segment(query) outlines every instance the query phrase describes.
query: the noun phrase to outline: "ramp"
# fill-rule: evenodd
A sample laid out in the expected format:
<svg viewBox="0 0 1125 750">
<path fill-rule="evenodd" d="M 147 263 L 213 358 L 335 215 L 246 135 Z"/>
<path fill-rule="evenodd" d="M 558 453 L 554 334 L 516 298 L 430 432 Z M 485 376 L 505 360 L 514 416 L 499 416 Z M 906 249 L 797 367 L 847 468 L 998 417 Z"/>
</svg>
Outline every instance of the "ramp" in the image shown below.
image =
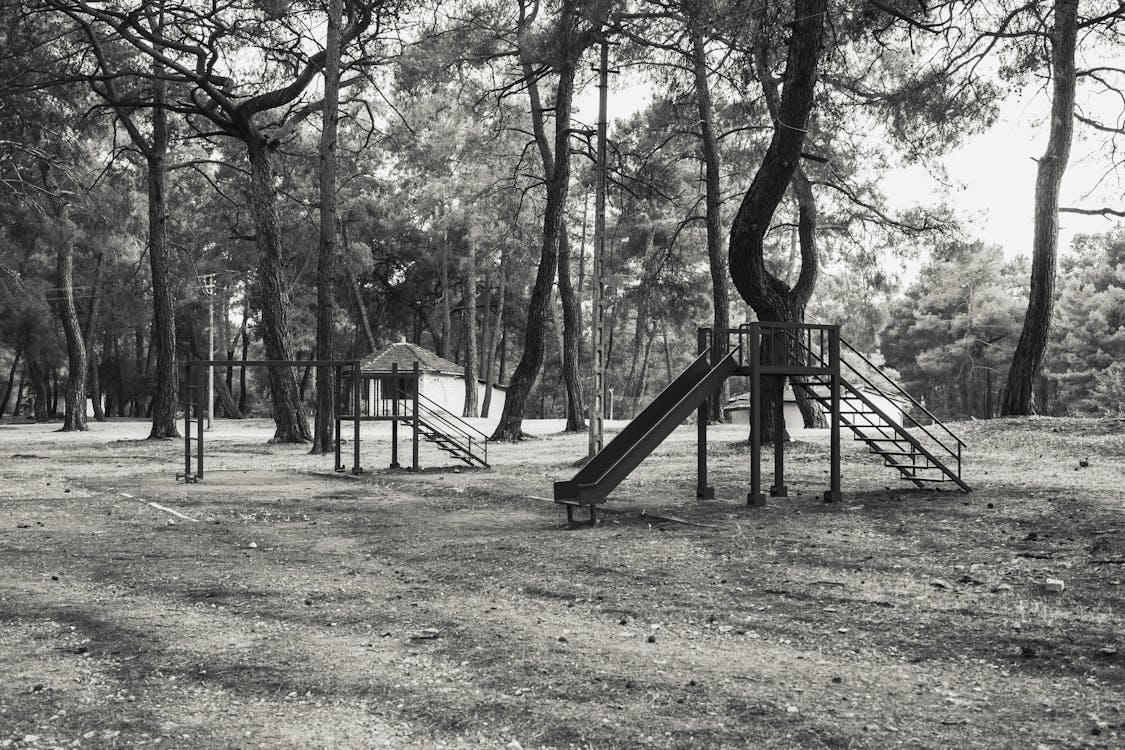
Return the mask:
<svg viewBox="0 0 1125 750">
<path fill-rule="evenodd" d="M 701 354 L 639 414 L 571 479 L 554 483 L 554 500 L 562 504 L 591 506 L 605 502 L 606 497 L 678 426 L 717 389 L 724 379 L 735 373 L 739 366 L 739 350 L 726 354 L 714 367 L 710 363 L 710 350 Z"/>
</svg>

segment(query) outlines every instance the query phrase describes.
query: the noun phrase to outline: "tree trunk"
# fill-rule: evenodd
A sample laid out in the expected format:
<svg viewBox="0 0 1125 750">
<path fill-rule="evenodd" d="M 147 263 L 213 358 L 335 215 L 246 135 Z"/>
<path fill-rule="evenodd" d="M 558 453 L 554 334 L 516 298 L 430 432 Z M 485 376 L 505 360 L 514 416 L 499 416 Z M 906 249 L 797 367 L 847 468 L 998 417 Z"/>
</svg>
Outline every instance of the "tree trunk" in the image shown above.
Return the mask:
<svg viewBox="0 0 1125 750">
<path fill-rule="evenodd" d="M 482 417 L 488 417 L 490 413 L 493 386 L 496 380 L 497 353 L 504 327 L 504 311 L 506 300 L 506 287 L 508 268 L 508 257 L 505 250 L 501 257 L 499 271 L 497 311 L 486 346 L 485 363 L 485 373 L 486 387 L 481 412 Z M 503 378 L 503 370 L 501 366 L 499 378 Z"/>
<path fill-rule="evenodd" d="M 301 402 L 304 403 L 306 398 L 306 392 L 307 390 L 312 368 L 311 366 L 306 366 L 301 369 L 301 376 L 298 388 L 298 396 Z M 296 358 L 299 362 L 301 358 L 301 352 L 297 352 Z M 311 360 L 314 355 L 311 351 L 309 357 Z"/>
<path fill-rule="evenodd" d="M 164 85 L 158 82 L 154 88 L 158 105 L 152 109 L 152 144 L 146 155 L 148 204 L 148 252 L 153 294 L 153 344 L 156 354 L 156 372 L 149 439 L 163 439 L 179 437 L 176 418 L 178 372 L 176 353 L 174 302 L 167 244 L 166 165 L 169 137 L 166 112 L 160 105 L 164 96 Z"/>
<path fill-rule="evenodd" d="M 147 355 L 145 345 L 145 339 L 143 326 L 134 326 L 134 375 L 131 399 L 130 416 L 135 418 L 144 417 L 144 412 L 142 402 L 142 387 L 147 371 Z"/>
<path fill-rule="evenodd" d="M 2 418 L 8 407 L 22 353 L 22 350 L 17 348 L 14 355 L 4 393 L 3 399 L 0 403 L 0 418 Z"/>
<path fill-rule="evenodd" d="M 569 183 L 570 163 L 570 117 L 576 67 L 581 51 L 567 48 L 566 34 L 572 21 L 573 8 L 564 3 L 560 24 L 565 30 L 558 70 L 558 83 L 554 109 L 555 121 L 554 152 L 550 171 L 545 176 L 547 192 L 544 214 L 541 253 L 535 282 L 530 296 L 523 352 L 509 385 L 502 415 L 493 436 L 494 440 L 515 440 L 523 437 L 522 422 L 528 397 L 542 366 L 545 348 L 544 336 L 550 308 L 553 282 L 557 275 L 557 264 Z M 537 90 L 533 88 L 534 75 L 526 75 L 532 96 L 533 124 L 537 131 L 537 139 L 542 145 L 542 108 L 539 104 Z M 525 75 L 531 67 L 524 59 Z"/>
<path fill-rule="evenodd" d="M 820 47 L 827 0 L 795 0 L 782 94 L 777 101 L 777 84 L 771 79 L 767 58 L 767 42 L 764 38 L 755 49 L 755 67 L 775 123 L 771 141 L 732 224 L 729 249 L 730 274 L 738 291 L 762 321 L 796 321 L 795 297 L 810 295 L 815 279 L 816 263 L 803 262 L 801 275 L 792 290 L 765 268 L 764 239 L 772 218 L 797 170 L 809 116 L 813 106 Z M 763 403 L 751 406 L 762 411 L 763 441 L 786 440 L 786 435 L 773 436 L 773 411 L 783 408 L 783 386 L 781 378 L 765 378 L 763 385 Z M 808 226 L 815 226 L 815 217 L 809 217 Z M 801 207 L 802 218 L 806 213 L 806 207 Z"/>
<path fill-rule="evenodd" d="M 816 241 L 816 230 L 818 218 L 818 211 L 810 180 L 799 166 L 794 175 L 792 186 L 798 202 L 797 221 L 798 229 L 797 234 L 800 253 L 801 270 L 790 294 L 791 305 L 793 312 L 793 322 L 804 323 L 807 305 L 814 289 L 819 270 L 819 253 Z M 804 389 L 795 386 L 792 391 L 805 428 L 824 427 L 826 422 L 819 405 L 812 401 Z M 791 379 L 798 384 L 804 379 L 798 376 Z"/>
<path fill-rule="evenodd" d="M 692 46 L 692 60 L 700 128 L 700 149 L 704 165 L 707 245 L 712 285 L 713 317 L 713 328 L 718 329 L 729 328 L 729 296 L 727 282 L 727 264 L 723 249 L 719 148 L 713 125 L 713 110 L 709 87 L 705 47 L 702 29 L 702 19 L 689 16 L 689 30 Z M 723 407 L 729 399 L 729 383 L 725 379 L 720 388 L 719 398 L 712 402 L 710 419 L 715 422 L 722 422 L 724 418 Z"/>
<path fill-rule="evenodd" d="M 993 376 L 991 368 L 985 370 L 984 419 L 992 419 L 994 411 L 993 402 Z"/>
<path fill-rule="evenodd" d="M 643 355 L 638 380 L 635 386 L 635 391 L 633 403 L 634 415 L 639 414 L 643 407 L 644 396 L 647 389 L 649 368 L 652 347 L 655 337 L 655 326 L 647 324 Z"/>
<path fill-rule="evenodd" d="M 88 382 L 95 420 L 100 423 L 107 421 L 102 402 L 100 376 L 96 353 L 94 336 L 99 298 L 99 291 L 98 287 L 103 256 L 100 252 L 96 257 L 96 261 L 91 284 L 91 297 L 85 324 L 84 337 L 89 363 Z"/>
<path fill-rule="evenodd" d="M 467 245 L 466 266 L 464 274 L 464 313 L 463 317 L 466 345 L 464 365 L 465 400 L 463 417 L 476 417 L 480 415 L 477 371 L 479 356 L 479 347 L 477 321 L 476 242 L 475 237 L 467 236 Z"/>
<path fill-rule="evenodd" d="M 249 345 L 248 330 L 249 308 L 249 294 L 248 289 L 244 296 L 240 334 L 242 338 L 241 345 L 241 361 L 245 363 L 248 359 Z M 245 414 L 247 407 L 247 368 L 244 364 L 239 367 L 239 387 L 238 410 L 240 414 Z"/>
<path fill-rule="evenodd" d="M 116 366 L 117 376 L 114 386 L 115 403 L 114 404 L 116 416 L 121 417 L 125 416 L 124 408 L 125 404 L 124 390 L 125 370 L 121 355 L 118 335 L 115 334 L 112 339 L 112 345 L 114 360 Z"/>
<path fill-rule="evenodd" d="M 562 310 L 562 329 L 563 335 L 562 358 L 562 371 L 566 394 L 566 432 L 577 432 L 587 429 L 584 413 L 581 383 L 579 372 L 581 348 L 581 333 L 582 325 L 580 308 L 570 271 L 570 246 L 568 233 L 564 224 L 561 231 L 559 242 L 558 267 L 558 285 Z"/>
<path fill-rule="evenodd" d="M 274 197 L 275 191 L 271 155 L 265 144 L 250 138 L 247 143 L 251 172 L 251 206 L 260 256 L 258 272 L 261 303 L 261 320 L 260 329 L 267 360 L 291 361 L 287 315 L 288 302 L 283 275 L 283 256 L 279 224 Z M 273 416 L 276 427 L 272 442 L 300 443 L 312 439 L 304 410 L 299 398 L 297 384 L 292 367 L 267 367 Z"/>
<path fill-rule="evenodd" d="M 87 429 L 86 410 L 86 379 L 88 368 L 86 351 L 74 301 L 73 284 L 73 263 L 74 245 L 68 239 L 58 250 L 56 258 L 56 276 L 61 298 L 58 303 L 58 312 L 62 323 L 67 349 L 68 374 L 65 398 L 64 420 L 61 431 L 82 431 Z"/>
<path fill-rule="evenodd" d="M 441 334 L 440 339 L 437 343 L 437 354 L 448 359 L 452 327 L 451 316 L 451 292 L 449 282 L 450 244 L 449 231 L 445 230 L 440 258 L 440 277 L 442 289 L 441 306 Z"/>
<path fill-rule="evenodd" d="M 234 400 L 229 388 L 223 378 L 214 379 L 214 395 L 223 411 L 225 417 L 233 419 L 240 419 L 244 418 Z M 205 359 L 201 350 L 198 333 L 194 326 L 189 326 L 189 345 L 192 357 L 198 360 Z"/>
<path fill-rule="evenodd" d="M 661 323 L 662 331 L 661 330 L 666 371 L 666 383 L 671 383 L 674 378 L 672 370 L 672 360 L 667 331 L 667 322 L 666 320 Z"/>
<path fill-rule="evenodd" d="M 27 360 L 26 364 L 27 374 L 31 384 L 33 403 L 31 413 L 35 422 L 39 423 L 47 421 L 49 417 L 50 387 L 48 371 L 46 367 L 40 360 L 32 358 Z"/>
<path fill-rule="evenodd" d="M 18 386 L 16 392 L 16 399 L 12 413 L 13 417 L 17 417 L 21 415 L 26 383 L 26 379 L 25 377 L 27 369 L 25 365 L 25 369 L 21 372 Z"/>
<path fill-rule="evenodd" d="M 368 353 L 374 353 L 378 351 L 377 343 L 371 327 L 370 319 L 358 280 L 349 263 L 345 262 L 345 269 L 349 285 L 353 293 L 356 306 L 356 314 L 368 348 Z M 346 255 L 350 257 L 350 248 L 346 221 L 340 225 L 340 236 Z"/>
<path fill-rule="evenodd" d="M 340 43 L 343 0 L 328 0 L 324 77 L 324 93 L 322 127 L 319 152 L 320 236 L 317 271 L 317 329 L 315 355 L 317 359 L 332 359 L 334 355 L 334 302 L 333 291 L 337 248 L 337 165 L 336 154 L 339 111 L 339 89 L 341 60 Z M 322 454 L 334 450 L 335 405 L 334 368 L 325 366 L 317 368 L 314 432 L 311 453 Z"/>
<path fill-rule="evenodd" d="M 1075 55 L 1077 28 L 1077 0 L 1055 0 L 1053 31 L 1051 35 L 1053 92 L 1049 138 L 1045 152 L 1038 163 L 1034 212 L 1033 250 L 1029 300 L 1021 334 L 1013 354 L 1002 404 L 1002 415 L 1029 415 L 1032 411 L 1032 392 L 1047 344 L 1052 314 L 1058 238 L 1058 206 L 1061 181 L 1069 159 L 1073 133 L 1076 82 Z"/>
</svg>

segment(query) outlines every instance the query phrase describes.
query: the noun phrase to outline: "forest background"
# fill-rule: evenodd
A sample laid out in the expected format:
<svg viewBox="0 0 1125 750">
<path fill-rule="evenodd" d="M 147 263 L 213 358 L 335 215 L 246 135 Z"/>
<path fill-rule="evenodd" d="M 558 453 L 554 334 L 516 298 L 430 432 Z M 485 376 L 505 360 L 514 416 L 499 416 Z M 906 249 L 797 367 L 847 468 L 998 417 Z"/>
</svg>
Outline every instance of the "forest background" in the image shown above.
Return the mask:
<svg viewBox="0 0 1125 750">
<path fill-rule="evenodd" d="M 217 358 L 359 358 L 401 339 L 416 342 L 465 365 L 465 375 L 510 387 L 497 437 L 516 437 L 523 418 L 567 417 L 569 429 L 582 429 L 591 381 L 590 335 L 596 134 L 594 115 L 599 45 L 608 41 L 616 86 L 646 94 L 613 102 L 622 115 L 609 126 L 606 236 L 606 376 L 620 418 L 645 405 L 695 354 L 697 325 L 727 326 L 760 316 L 730 277 L 735 212 L 765 167 L 767 148 L 783 128 L 802 34 L 817 34 L 815 83 L 800 154 L 759 250 L 766 273 L 793 296 L 797 318 L 842 325 L 844 335 L 940 416 L 988 418 L 1004 413 L 1121 414 L 1125 406 L 1125 237 L 1121 139 L 1125 132 L 1124 8 L 1118 2 L 751 2 L 373 2 L 4 0 L 0 13 L 0 413 L 85 428 L 85 397 L 92 397 L 96 416 L 147 418 L 154 438 L 174 435 L 181 362 L 206 356 L 208 308 L 214 305 Z M 310 440 L 323 451 L 331 386 L 310 368 L 258 372 L 231 366 L 216 377 L 220 416 L 273 415 L 279 440 Z M 995 135 L 1021 100 L 1040 142 L 1007 144 L 1037 164 L 1011 192 L 1027 195 L 1022 248 L 989 242 L 988 215 L 967 210 L 959 182 L 995 184 L 995 165 L 981 160 L 968 175 L 948 172 L 949 157 Z M 1056 259 L 1058 215 L 1095 217 L 1105 229 L 1072 236 Z M 487 394 L 465 414 L 494 417 Z"/>
</svg>

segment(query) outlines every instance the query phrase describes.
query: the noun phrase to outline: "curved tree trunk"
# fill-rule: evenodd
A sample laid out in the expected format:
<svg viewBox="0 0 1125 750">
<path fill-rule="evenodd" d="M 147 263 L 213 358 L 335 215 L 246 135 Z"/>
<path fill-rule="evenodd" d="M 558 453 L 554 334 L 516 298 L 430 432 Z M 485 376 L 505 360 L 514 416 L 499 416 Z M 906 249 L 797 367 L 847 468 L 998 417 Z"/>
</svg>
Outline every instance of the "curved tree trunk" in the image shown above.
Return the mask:
<svg viewBox="0 0 1125 750">
<path fill-rule="evenodd" d="M 562 371 L 566 394 L 566 432 L 574 432 L 586 430 L 579 368 L 581 344 L 581 319 L 579 303 L 575 290 L 570 270 L 570 246 L 568 234 L 564 225 L 559 240 L 558 269 L 558 284 L 562 309 L 563 335 L 562 358 Z"/>
<path fill-rule="evenodd" d="M 740 294 L 762 321 L 796 321 L 798 308 L 803 314 L 803 303 L 797 307 L 799 287 L 806 302 L 815 281 L 816 263 L 803 263 L 801 276 L 792 290 L 765 268 L 764 239 L 772 218 L 796 172 L 813 102 L 827 0 L 795 0 L 782 94 L 775 107 L 776 83 L 771 79 L 767 62 L 767 40 L 761 39 L 755 51 L 755 67 L 775 122 L 771 142 L 733 221 L 728 252 L 732 279 Z M 762 405 L 754 404 L 751 408 L 762 409 L 763 441 L 785 440 L 787 435 L 772 435 L 773 411 L 782 408 L 783 383 L 781 378 L 767 378 L 764 383 Z"/>
<path fill-rule="evenodd" d="M 1044 154 L 1038 163 L 1034 215 L 1033 251 L 1029 301 L 1021 334 L 1014 351 L 1005 389 L 1001 411 L 1002 415 L 1028 415 L 1032 409 L 1032 393 L 1047 344 L 1052 314 L 1058 238 L 1058 206 L 1061 181 L 1068 162 L 1073 132 L 1076 81 L 1075 56 L 1077 29 L 1077 0 L 1054 0 L 1054 28 L 1051 36 L 1053 93 L 1049 140 Z"/>
<path fill-rule="evenodd" d="M 270 152 L 265 144 L 248 137 L 247 146 L 251 170 L 251 207 L 260 257 L 258 270 L 262 316 L 260 329 L 267 359 L 291 361 L 287 315 L 288 300 L 284 285 L 282 247 L 274 197 L 275 192 Z M 306 442 L 312 438 L 300 398 L 292 367 L 267 367 L 273 416 L 276 427 L 272 442 Z"/>
<path fill-rule="evenodd" d="M 334 355 L 334 314 L 335 304 L 333 290 L 337 249 L 337 166 L 336 155 L 339 108 L 340 54 L 340 39 L 342 16 L 342 0 L 329 0 L 328 4 L 322 128 L 319 152 L 320 233 L 317 272 L 317 321 L 315 357 L 322 360 L 332 359 Z M 311 453 L 322 454 L 334 450 L 335 394 L 333 367 L 317 367 L 314 431 Z"/>
<path fill-rule="evenodd" d="M 801 270 L 790 295 L 793 322 L 803 323 L 808 302 L 814 289 L 819 270 L 819 254 L 816 242 L 816 232 L 818 213 L 811 182 L 799 166 L 794 175 L 792 184 L 798 205 L 798 238 L 800 250 Z M 824 418 L 819 406 L 810 399 L 804 389 L 794 388 L 794 397 L 802 417 L 803 427 L 808 428 L 824 426 Z"/>
</svg>

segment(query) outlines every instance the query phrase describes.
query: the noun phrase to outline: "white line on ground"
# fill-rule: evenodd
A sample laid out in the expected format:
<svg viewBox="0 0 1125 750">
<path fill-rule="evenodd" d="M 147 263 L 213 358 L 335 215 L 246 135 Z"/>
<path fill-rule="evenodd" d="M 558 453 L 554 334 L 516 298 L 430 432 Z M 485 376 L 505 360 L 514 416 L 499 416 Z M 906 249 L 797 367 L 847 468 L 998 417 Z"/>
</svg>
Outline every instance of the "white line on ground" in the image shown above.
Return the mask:
<svg viewBox="0 0 1125 750">
<path fill-rule="evenodd" d="M 188 521 L 195 522 L 199 522 L 198 519 L 193 518 L 173 509 L 167 507 L 154 502 L 148 501 L 125 492 L 119 492 L 121 496 L 131 499 L 136 499 L 154 508 L 171 514 Z"/>
</svg>

